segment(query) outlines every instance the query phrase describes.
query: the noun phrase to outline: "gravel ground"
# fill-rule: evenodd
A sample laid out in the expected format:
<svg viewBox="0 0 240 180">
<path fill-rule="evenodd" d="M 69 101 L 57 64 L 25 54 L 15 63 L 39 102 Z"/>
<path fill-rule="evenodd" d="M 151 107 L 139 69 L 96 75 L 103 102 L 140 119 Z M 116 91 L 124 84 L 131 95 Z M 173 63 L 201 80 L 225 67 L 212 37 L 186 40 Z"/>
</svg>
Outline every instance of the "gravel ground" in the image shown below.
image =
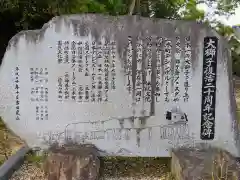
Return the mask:
<svg viewBox="0 0 240 180">
<path fill-rule="evenodd" d="M 167 177 L 165 176 L 169 175 L 168 168 L 166 167 L 166 163 L 160 163 L 157 161 L 152 160 L 148 161 L 139 160 L 136 162 L 123 160 L 119 161 L 115 160 L 104 160 L 101 165 L 100 172 L 100 180 L 171 180 L 174 178 Z M 10 180 L 47 180 L 44 176 L 44 174 L 42 170 L 36 165 L 25 162 L 20 168 L 19 170 L 15 172 Z"/>
<path fill-rule="evenodd" d="M 34 165 L 25 163 L 25 164 L 22 165 L 18 171 L 16 171 L 10 179 L 11 180 L 48 180 L 44 177 L 44 173 L 41 169 Z"/>
</svg>

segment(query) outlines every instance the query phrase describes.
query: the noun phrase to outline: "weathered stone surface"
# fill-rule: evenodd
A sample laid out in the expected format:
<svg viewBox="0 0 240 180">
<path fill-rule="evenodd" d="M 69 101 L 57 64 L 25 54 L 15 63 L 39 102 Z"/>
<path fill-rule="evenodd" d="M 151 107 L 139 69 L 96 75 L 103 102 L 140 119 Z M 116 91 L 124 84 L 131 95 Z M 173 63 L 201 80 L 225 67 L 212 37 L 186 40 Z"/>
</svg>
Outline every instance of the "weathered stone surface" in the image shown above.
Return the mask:
<svg viewBox="0 0 240 180">
<path fill-rule="evenodd" d="M 76 144 L 66 144 L 62 146 L 55 145 L 57 146 L 52 146 L 50 149 L 50 153 L 44 164 L 44 170 L 47 176 L 48 176 L 48 180 L 71 180 L 75 179 L 84 180 L 95 180 L 97 179 L 99 175 L 100 161 L 98 157 L 99 155 L 98 151 L 94 145 L 88 144 L 84 144 L 80 145 Z"/>
<path fill-rule="evenodd" d="M 142 158 L 136 157 L 132 158 L 126 157 L 100 157 L 101 164 L 100 171 L 100 176 L 99 180 L 172 180 L 169 170 L 170 158 Z M 27 162 L 25 162 L 23 166 L 17 171 L 14 174 L 9 180 L 47 180 L 47 176 L 46 178 L 41 168 L 34 163 L 34 164 Z"/>
<path fill-rule="evenodd" d="M 186 148 L 184 147 L 173 150 L 172 153 L 171 171 L 176 178 L 176 180 L 209 180 L 222 179 L 237 180 L 240 178 L 240 174 L 239 170 L 240 166 L 235 157 L 230 154 L 229 152 L 212 147 L 204 147 L 200 145 L 195 148 Z"/>
<path fill-rule="evenodd" d="M 190 134 L 197 141 L 201 142 L 206 140 L 211 144 L 224 148 L 235 155 L 239 155 L 239 133 L 235 113 L 236 109 L 232 86 L 232 78 L 230 52 L 224 39 L 213 30 L 204 25 L 189 21 L 173 21 L 161 19 L 152 19 L 135 16 L 126 16 L 114 17 L 92 14 L 55 17 L 40 30 L 20 32 L 12 38 L 4 56 L 0 71 L 0 115 L 9 127 L 32 147 L 38 146 L 44 148 L 48 146 L 47 142 L 56 140 L 60 142 L 69 137 L 73 138 L 78 142 L 88 142 L 94 144 L 108 155 L 133 156 L 170 156 L 170 149 L 174 146 L 178 146 L 188 144 Z"/>
</svg>

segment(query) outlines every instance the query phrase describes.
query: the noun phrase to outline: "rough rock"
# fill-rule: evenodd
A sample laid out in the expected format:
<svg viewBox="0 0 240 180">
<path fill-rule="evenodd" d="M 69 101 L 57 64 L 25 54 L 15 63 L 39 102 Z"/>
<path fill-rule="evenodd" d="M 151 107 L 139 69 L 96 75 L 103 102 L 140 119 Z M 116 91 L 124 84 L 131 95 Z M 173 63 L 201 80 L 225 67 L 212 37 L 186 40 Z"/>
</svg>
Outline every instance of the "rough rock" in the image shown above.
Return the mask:
<svg viewBox="0 0 240 180">
<path fill-rule="evenodd" d="M 153 158 L 131 157 L 133 158 L 127 157 L 100 157 L 101 164 L 99 176 L 99 180 L 173 180 L 173 179 L 170 173 L 170 158 Z M 17 171 L 16 170 L 10 180 L 47 180 L 47 178 L 44 174 L 43 170 L 41 167 L 42 162 L 38 163 L 32 162 L 27 160 Z"/>
<path fill-rule="evenodd" d="M 94 145 L 88 144 L 78 145 L 80 144 L 66 144 L 62 146 L 56 145 L 56 144 L 53 146 L 49 148 L 51 152 L 47 158 L 45 163 L 44 164 L 44 171 L 48 178 L 48 180 L 70 180 L 74 179 L 83 180 L 96 180 L 98 177 L 100 165 L 100 161 L 98 157 L 98 151 L 96 147 Z"/>
<path fill-rule="evenodd" d="M 240 166 L 235 157 L 228 152 L 217 148 L 211 147 L 203 147 L 199 146 L 199 147 L 190 148 L 184 147 L 179 148 L 172 151 L 172 155 L 171 170 L 177 180 L 210 180 L 221 179 L 236 180 L 240 178 L 240 174 L 239 170 Z"/>
</svg>

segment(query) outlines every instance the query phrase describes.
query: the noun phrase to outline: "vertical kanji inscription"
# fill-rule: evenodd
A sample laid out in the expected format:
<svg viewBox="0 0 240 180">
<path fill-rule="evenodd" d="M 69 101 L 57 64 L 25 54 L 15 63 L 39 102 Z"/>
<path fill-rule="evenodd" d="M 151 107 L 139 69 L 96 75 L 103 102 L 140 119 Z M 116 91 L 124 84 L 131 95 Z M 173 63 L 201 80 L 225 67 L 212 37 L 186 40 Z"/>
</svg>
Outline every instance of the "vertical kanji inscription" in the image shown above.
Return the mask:
<svg viewBox="0 0 240 180">
<path fill-rule="evenodd" d="M 216 91 L 216 82 L 217 60 L 218 41 L 217 37 L 205 37 L 204 40 L 203 62 L 203 66 L 202 85 L 202 96 L 201 117 L 201 139 L 204 140 L 212 140 L 214 139 L 215 127 L 215 113 Z"/>
</svg>

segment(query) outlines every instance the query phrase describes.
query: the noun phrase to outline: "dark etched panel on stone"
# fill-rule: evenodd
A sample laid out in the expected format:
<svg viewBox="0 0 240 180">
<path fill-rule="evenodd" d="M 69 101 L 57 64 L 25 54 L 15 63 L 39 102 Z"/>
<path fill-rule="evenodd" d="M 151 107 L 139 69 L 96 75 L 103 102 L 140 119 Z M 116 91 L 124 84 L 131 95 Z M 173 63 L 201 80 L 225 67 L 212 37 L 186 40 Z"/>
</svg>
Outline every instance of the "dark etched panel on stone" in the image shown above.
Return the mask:
<svg viewBox="0 0 240 180">
<path fill-rule="evenodd" d="M 201 139 L 204 140 L 212 140 L 214 139 L 215 127 L 215 113 L 216 91 L 216 81 L 217 63 L 218 41 L 217 37 L 205 37 L 204 40 L 203 62 L 203 66 L 202 85 L 202 98 L 201 119 Z"/>
</svg>

